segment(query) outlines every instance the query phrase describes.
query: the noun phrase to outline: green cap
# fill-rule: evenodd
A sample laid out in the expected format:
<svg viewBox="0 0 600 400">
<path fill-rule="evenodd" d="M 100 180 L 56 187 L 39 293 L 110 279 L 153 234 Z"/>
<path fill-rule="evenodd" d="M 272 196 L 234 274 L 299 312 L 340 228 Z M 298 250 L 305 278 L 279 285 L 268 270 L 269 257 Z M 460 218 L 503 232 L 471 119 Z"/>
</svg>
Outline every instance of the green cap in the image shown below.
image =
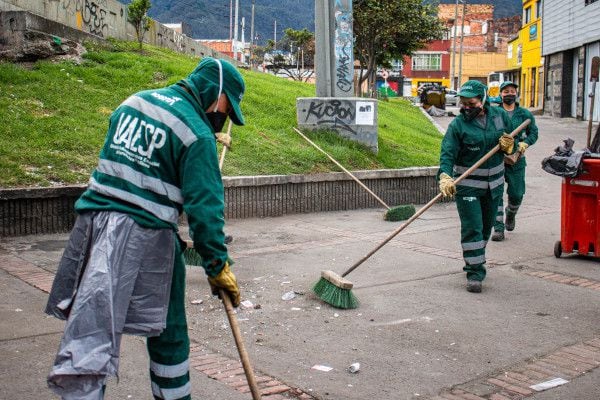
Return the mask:
<svg viewBox="0 0 600 400">
<path fill-rule="evenodd" d="M 509 86 L 513 86 L 516 89 L 518 89 L 518 84 L 515 83 L 511 81 L 504 81 L 500 86 L 500 91 L 501 91 L 505 88 Z"/>
<path fill-rule="evenodd" d="M 228 100 L 232 107 L 232 111 L 229 116 L 234 124 L 239 125 L 244 125 L 244 118 L 240 106 L 245 90 L 245 84 L 242 76 L 235 66 L 224 60 L 206 57 L 198 65 L 185 81 L 194 93 L 200 100 L 202 104 L 211 104 L 218 96 L 219 90 L 226 95 Z M 210 88 L 206 88 L 207 84 Z"/>
<path fill-rule="evenodd" d="M 471 98 L 475 97 L 479 97 L 482 99 L 486 98 L 487 86 L 482 83 L 476 80 L 469 80 L 462 85 L 457 95 L 461 97 Z"/>
</svg>

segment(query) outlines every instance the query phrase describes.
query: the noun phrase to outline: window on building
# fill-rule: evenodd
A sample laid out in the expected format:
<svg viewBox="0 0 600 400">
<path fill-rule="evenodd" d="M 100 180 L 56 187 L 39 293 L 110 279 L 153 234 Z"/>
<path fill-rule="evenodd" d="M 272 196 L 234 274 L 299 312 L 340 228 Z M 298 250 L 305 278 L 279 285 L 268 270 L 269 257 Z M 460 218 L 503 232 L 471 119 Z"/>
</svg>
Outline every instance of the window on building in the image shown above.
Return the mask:
<svg viewBox="0 0 600 400">
<path fill-rule="evenodd" d="M 449 40 L 451 37 L 451 30 L 452 29 L 448 28 L 444 30 L 442 36 L 442 40 Z"/>
<path fill-rule="evenodd" d="M 417 71 L 437 71 L 441 70 L 441 54 L 415 54 L 412 58 L 412 70 Z"/>
<path fill-rule="evenodd" d="M 586 6 L 595 2 L 599 0 L 585 0 L 585 4 Z"/>
<path fill-rule="evenodd" d="M 523 18 L 524 24 L 529 24 L 527 23 L 531 22 L 531 7 L 527 7 L 529 8 L 524 9 L 524 16 Z"/>
<path fill-rule="evenodd" d="M 536 3 L 536 18 L 541 18 L 542 14 L 542 0 L 537 0 Z"/>
</svg>

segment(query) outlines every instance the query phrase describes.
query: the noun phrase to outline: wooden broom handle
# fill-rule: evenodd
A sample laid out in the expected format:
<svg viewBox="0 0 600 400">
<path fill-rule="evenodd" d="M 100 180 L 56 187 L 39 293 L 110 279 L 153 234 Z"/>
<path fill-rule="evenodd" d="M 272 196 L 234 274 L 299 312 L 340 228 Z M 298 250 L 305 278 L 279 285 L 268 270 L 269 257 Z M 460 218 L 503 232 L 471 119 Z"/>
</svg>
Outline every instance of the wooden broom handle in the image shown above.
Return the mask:
<svg viewBox="0 0 600 400">
<path fill-rule="evenodd" d="M 220 156 L 219 163 L 219 170 L 222 171 L 222 169 L 225 157 L 226 151 L 227 153 L 228 146 L 223 145 L 223 148 Z M 227 135 L 229 135 L 230 136 L 233 122 L 232 124 L 232 122 L 230 118 L 227 130 Z"/>
<path fill-rule="evenodd" d="M 389 235 L 386 239 L 342 274 L 341 277 L 345 277 L 369 258 L 403 230 L 422 214 L 427 210 L 443 196 L 442 193 L 439 193 L 403 224 Z M 455 184 L 459 183 L 490 158 L 500 149 L 499 144 L 498 144 L 487 153 L 464 173 L 454 180 Z M 514 138 L 522 130 L 530 124 L 530 120 L 528 118 L 509 134 Z"/>
<path fill-rule="evenodd" d="M 329 158 L 333 162 L 347 174 L 363 188 L 369 193 L 381 204 L 387 209 L 390 210 L 390 206 L 388 205 L 379 197 L 358 179 L 358 178 L 345 168 L 337 161 L 327 153 L 323 150 L 300 131 L 297 128 L 293 127 L 294 130 L 309 143 L 319 151 Z"/>
<path fill-rule="evenodd" d="M 261 396 L 248 355 L 246 351 L 240 330 L 229 295 L 223 289 L 219 289 L 219 294 L 224 305 L 229 322 L 234 338 L 242 364 L 250 390 L 251 391 L 253 400 L 260 400 Z"/>
</svg>

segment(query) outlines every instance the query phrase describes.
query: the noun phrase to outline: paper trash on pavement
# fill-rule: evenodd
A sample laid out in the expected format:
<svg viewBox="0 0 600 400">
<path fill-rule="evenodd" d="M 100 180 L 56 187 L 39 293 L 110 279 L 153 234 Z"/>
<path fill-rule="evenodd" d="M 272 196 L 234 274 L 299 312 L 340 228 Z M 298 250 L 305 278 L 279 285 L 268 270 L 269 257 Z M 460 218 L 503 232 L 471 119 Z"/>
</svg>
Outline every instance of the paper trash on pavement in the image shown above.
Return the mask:
<svg viewBox="0 0 600 400">
<path fill-rule="evenodd" d="M 536 391 L 542 391 L 562 385 L 563 385 L 570 382 L 562 378 L 554 378 L 554 379 L 530 386 L 530 388 Z"/>
<path fill-rule="evenodd" d="M 333 370 L 333 368 L 328 366 L 322 365 L 314 365 L 311 369 L 317 370 L 319 371 L 328 372 L 332 370 Z"/>
<path fill-rule="evenodd" d="M 245 300 L 240 303 L 244 308 L 254 308 L 254 306 L 252 302 L 248 300 Z"/>
</svg>

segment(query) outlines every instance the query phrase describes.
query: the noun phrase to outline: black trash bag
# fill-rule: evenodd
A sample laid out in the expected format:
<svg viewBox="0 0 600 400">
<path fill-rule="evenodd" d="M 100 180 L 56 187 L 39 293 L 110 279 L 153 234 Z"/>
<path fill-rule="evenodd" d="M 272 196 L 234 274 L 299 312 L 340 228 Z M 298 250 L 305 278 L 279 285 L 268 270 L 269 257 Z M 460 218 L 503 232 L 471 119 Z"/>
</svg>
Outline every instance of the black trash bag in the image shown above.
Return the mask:
<svg viewBox="0 0 600 400">
<path fill-rule="evenodd" d="M 587 150 L 573 151 L 574 140 L 568 138 L 563 141 L 565 145 L 555 148 L 555 154 L 545 158 L 541 162 L 543 170 L 551 174 L 563 177 L 574 177 L 581 174 L 583 166 L 583 158 L 590 153 Z"/>
</svg>

